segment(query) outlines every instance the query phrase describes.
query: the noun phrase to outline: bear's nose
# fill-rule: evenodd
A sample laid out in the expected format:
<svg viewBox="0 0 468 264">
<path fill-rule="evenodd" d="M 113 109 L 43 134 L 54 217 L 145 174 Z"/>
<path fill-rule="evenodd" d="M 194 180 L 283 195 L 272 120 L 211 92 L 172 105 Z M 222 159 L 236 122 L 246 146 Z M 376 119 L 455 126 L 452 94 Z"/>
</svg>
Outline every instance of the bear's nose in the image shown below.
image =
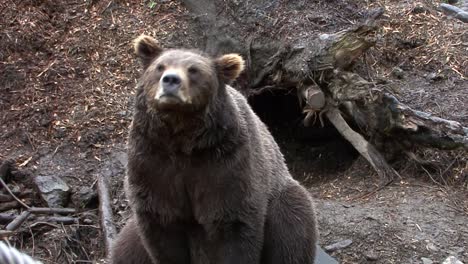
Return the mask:
<svg viewBox="0 0 468 264">
<path fill-rule="evenodd" d="M 164 75 L 163 75 L 161 80 L 162 84 L 163 91 L 166 93 L 175 93 L 179 88 L 181 83 L 181 79 L 177 74 L 173 73 L 168 73 Z"/>
<path fill-rule="evenodd" d="M 181 80 L 179 76 L 177 74 L 172 73 L 164 75 L 162 79 L 163 83 L 172 84 L 170 85 L 176 84 L 174 85 L 180 84 Z"/>
</svg>

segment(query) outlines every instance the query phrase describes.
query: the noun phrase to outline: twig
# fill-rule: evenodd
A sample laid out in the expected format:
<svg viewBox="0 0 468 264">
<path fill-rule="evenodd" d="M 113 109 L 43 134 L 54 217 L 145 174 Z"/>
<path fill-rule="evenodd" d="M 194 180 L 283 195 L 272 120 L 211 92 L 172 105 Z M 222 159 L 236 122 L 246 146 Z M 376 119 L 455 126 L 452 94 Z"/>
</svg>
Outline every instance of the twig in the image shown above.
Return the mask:
<svg viewBox="0 0 468 264">
<path fill-rule="evenodd" d="M 101 216 L 101 223 L 104 235 L 105 242 L 106 246 L 106 251 L 108 255 L 111 250 L 112 241 L 116 235 L 116 230 L 113 222 L 112 211 L 109 194 L 107 181 L 102 175 L 98 175 L 98 183 L 97 187 L 99 198 L 99 208 Z"/>
<path fill-rule="evenodd" d="M 35 214 L 56 214 L 54 213 L 63 214 L 69 214 L 74 213 L 77 211 L 73 208 L 55 208 L 37 207 L 30 207 L 28 211 Z"/>
<path fill-rule="evenodd" d="M 109 1 L 109 2 L 105 8 L 101 11 L 101 14 L 105 13 L 109 7 L 110 7 L 113 2 L 114 1 Z"/>
<path fill-rule="evenodd" d="M 356 197 L 349 199 L 349 201 L 354 201 L 359 199 L 363 199 L 367 198 L 372 195 L 378 192 L 386 187 L 392 183 L 392 181 L 388 181 L 388 182 L 379 186 L 375 189 L 371 191 Z"/>
<path fill-rule="evenodd" d="M 57 229 L 61 227 L 59 226 L 48 222 L 40 221 L 41 222 L 36 222 L 30 225 L 30 226 L 28 227 L 33 228 L 40 225 L 46 225 Z"/>
<path fill-rule="evenodd" d="M 14 199 L 22 206 L 28 209 L 30 208 L 29 206 L 22 202 L 19 198 L 15 196 L 8 186 L 6 184 L 0 176 L 0 183 Z"/>
<path fill-rule="evenodd" d="M 74 224 L 78 223 L 78 218 L 72 217 L 65 217 L 57 216 L 53 216 L 51 217 L 42 217 L 38 219 L 37 218 L 38 222 L 43 222 L 52 223 L 50 222 L 61 223 L 67 225 Z"/>
<path fill-rule="evenodd" d="M 23 212 L 7 225 L 5 229 L 8 231 L 13 231 L 19 228 L 27 219 L 31 214 L 47 214 L 64 213 L 68 214 L 69 213 L 74 213 L 76 210 L 72 208 L 39 208 L 33 207 Z M 77 223 L 77 218 L 65 217 L 50 217 L 46 218 L 41 218 L 47 221 L 60 223 L 71 224 Z"/>
<path fill-rule="evenodd" d="M 44 70 L 37 75 L 37 77 L 39 77 L 49 70 L 57 61 L 55 60 L 47 66 Z"/>
<path fill-rule="evenodd" d="M 19 226 L 29 217 L 31 213 L 28 211 L 24 211 L 10 223 L 7 225 L 5 229 L 8 231 L 13 231 L 17 229 L 18 229 Z"/>
</svg>

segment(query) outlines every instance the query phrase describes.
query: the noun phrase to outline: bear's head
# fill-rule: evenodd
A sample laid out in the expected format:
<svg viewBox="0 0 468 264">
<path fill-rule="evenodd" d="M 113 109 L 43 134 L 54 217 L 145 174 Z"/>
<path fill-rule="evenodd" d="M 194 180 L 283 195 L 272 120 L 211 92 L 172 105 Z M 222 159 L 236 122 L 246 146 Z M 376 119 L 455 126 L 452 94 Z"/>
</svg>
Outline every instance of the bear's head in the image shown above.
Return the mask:
<svg viewBox="0 0 468 264">
<path fill-rule="evenodd" d="M 145 94 L 147 104 L 150 109 L 158 112 L 171 113 L 186 113 L 199 112 L 207 109 L 211 102 L 213 102 L 224 85 L 236 79 L 244 69 L 244 61 L 238 54 L 229 54 L 216 58 L 211 58 L 197 51 L 180 49 L 164 49 L 160 47 L 154 38 L 144 35 L 142 35 L 134 40 L 134 46 L 135 52 L 142 63 L 144 72 L 141 80 L 141 84 Z"/>
</svg>

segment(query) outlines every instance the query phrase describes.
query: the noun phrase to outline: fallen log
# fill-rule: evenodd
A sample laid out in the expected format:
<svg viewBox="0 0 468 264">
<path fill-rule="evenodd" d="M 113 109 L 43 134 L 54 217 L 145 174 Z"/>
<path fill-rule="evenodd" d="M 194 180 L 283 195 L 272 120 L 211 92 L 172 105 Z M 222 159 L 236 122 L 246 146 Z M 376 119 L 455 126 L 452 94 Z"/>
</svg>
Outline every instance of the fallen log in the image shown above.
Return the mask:
<svg viewBox="0 0 468 264">
<path fill-rule="evenodd" d="M 240 0 L 234 1 L 180 0 L 193 15 L 193 25 L 198 35 L 192 37 L 198 41 L 198 47 L 215 56 L 231 52 L 240 53 L 246 60 L 246 71 L 235 85 L 248 97 L 253 97 L 265 92 L 279 89 L 295 91 L 300 101 L 305 103 L 302 110 L 305 114 L 304 125 L 312 125 L 318 118 L 323 125 L 322 117 L 324 114 L 338 130 L 374 168 L 384 184 L 399 175 L 390 165 L 382 154 L 381 141 L 395 141 L 400 148 L 393 151 L 405 152 L 405 148 L 434 148 L 443 150 L 456 149 L 467 149 L 468 128 L 457 122 L 442 119 L 423 112 L 414 110 L 398 101 L 398 99 L 371 81 L 364 78 L 354 71 L 354 66 L 359 60 L 376 42 L 376 34 L 379 29 L 376 22 L 385 11 L 380 8 L 368 11 L 366 18 L 350 27 L 349 20 L 333 20 L 337 27 L 345 29 L 335 32 L 314 23 L 314 18 L 336 18 L 336 3 L 323 1 L 310 3 L 298 1 L 256 1 Z M 341 14 L 346 17 L 353 14 Z"/>
<path fill-rule="evenodd" d="M 387 113 L 388 120 L 385 120 L 386 128 L 380 129 L 387 132 L 389 136 L 402 139 L 417 145 L 445 150 L 463 149 L 468 150 L 468 127 L 464 127 L 461 123 L 454 121 L 443 119 L 424 112 L 415 110 L 399 102 L 395 96 L 385 93 L 381 95 L 383 106 Z"/>
</svg>

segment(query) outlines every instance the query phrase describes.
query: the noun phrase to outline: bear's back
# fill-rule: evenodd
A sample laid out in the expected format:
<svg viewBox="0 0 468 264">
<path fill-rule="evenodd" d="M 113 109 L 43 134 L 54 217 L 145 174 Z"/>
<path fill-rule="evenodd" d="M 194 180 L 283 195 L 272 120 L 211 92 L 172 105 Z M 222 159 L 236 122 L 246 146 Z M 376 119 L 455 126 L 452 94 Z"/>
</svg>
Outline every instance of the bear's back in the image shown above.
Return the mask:
<svg viewBox="0 0 468 264">
<path fill-rule="evenodd" d="M 227 85 L 226 87 L 228 94 L 232 99 L 235 107 L 241 119 L 240 123 L 246 125 L 241 125 L 243 129 L 249 138 L 248 142 L 250 154 L 251 154 L 254 161 L 254 170 L 253 172 L 256 177 L 264 178 L 264 181 L 272 192 L 278 191 L 290 181 L 294 181 L 288 169 L 283 155 L 278 145 L 267 127 L 254 112 L 244 96 L 237 90 Z"/>
</svg>

